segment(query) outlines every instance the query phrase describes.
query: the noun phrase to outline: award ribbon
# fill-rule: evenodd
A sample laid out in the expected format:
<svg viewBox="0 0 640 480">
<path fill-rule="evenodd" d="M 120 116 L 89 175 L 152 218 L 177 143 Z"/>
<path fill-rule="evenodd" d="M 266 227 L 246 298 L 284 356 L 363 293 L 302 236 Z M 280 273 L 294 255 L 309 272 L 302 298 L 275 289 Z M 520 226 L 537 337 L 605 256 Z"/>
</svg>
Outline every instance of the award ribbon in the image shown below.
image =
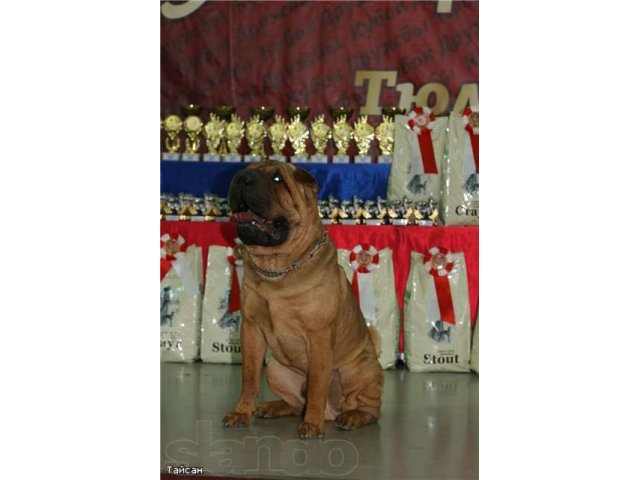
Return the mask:
<svg viewBox="0 0 640 480">
<path fill-rule="evenodd" d="M 409 113 L 408 127 L 417 135 L 421 156 L 423 171 L 426 174 L 437 174 L 438 170 L 432 140 L 431 131 L 435 125 L 435 117 L 429 108 L 425 107 L 417 107 Z"/>
<path fill-rule="evenodd" d="M 379 263 L 379 255 L 377 250 L 374 246 L 365 243 L 356 245 L 349 254 L 349 263 L 353 270 L 351 285 L 364 317 L 368 325 L 376 324 L 375 307 L 375 297 L 373 279 L 371 273 L 380 268 Z"/>
<path fill-rule="evenodd" d="M 470 106 L 465 109 L 462 118 L 465 130 L 468 132 L 472 147 L 473 155 L 476 169 L 476 173 L 479 173 L 479 110 L 477 106 Z"/>
<path fill-rule="evenodd" d="M 444 248 L 432 247 L 425 256 L 425 264 L 428 269 L 429 273 L 433 276 L 438 304 L 442 321 L 455 325 L 455 316 L 449 281 L 449 274 L 452 270 L 454 265 L 453 260 L 453 255 Z"/>
<path fill-rule="evenodd" d="M 183 237 L 179 234 L 176 239 L 172 237 L 167 233 L 161 236 L 160 263 L 161 268 L 160 273 L 161 282 L 172 267 L 176 272 L 188 294 L 193 295 L 197 293 L 198 289 L 194 276 L 189 265 L 187 256 L 185 253 L 186 247 L 186 243 Z"/>
<path fill-rule="evenodd" d="M 166 233 L 160 237 L 160 264 L 161 268 L 160 273 L 161 282 L 171 268 L 176 258 L 175 254 L 182 251 L 183 253 L 186 248 L 184 238 L 179 234 L 177 238 L 173 238 L 167 233 Z"/>
<path fill-rule="evenodd" d="M 232 267 L 231 276 L 231 285 L 228 304 L 228 313 L 233 313 L 239 311 L 241 308 L 241 285 L 243 269 L 243 261 L 236 257 L 236 248 L 227 247 L 226 251 L 227 255 L 227 260 Z M 239 239 L 236 239 L 236 243 L 239 244 Z"/>
</svg>

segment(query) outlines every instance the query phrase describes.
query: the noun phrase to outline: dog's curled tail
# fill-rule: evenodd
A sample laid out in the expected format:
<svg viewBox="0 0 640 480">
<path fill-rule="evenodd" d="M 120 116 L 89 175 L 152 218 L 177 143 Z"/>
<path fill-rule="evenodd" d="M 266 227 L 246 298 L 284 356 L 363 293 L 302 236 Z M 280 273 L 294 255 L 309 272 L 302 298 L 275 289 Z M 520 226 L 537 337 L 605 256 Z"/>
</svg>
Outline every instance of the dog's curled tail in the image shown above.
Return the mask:
<svg viewBox="0 0 640 480">
<path fill-rule="evenodd" d="M 377 356 L 381 355 L 381 338 L 379 333 L 375 327 L 373 326 L 369 326 L 368 328 L 375 350 Z"/>
</svg>

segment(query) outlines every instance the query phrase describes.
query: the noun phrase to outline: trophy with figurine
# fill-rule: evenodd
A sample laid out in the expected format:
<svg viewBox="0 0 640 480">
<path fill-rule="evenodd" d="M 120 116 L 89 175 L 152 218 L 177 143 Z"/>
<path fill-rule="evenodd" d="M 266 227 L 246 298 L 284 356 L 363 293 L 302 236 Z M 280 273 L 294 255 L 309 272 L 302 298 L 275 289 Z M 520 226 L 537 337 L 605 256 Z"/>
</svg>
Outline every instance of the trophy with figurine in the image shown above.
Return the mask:
<svg viewBox="0 0 640 480">
<path fill-rule="evenodd" d="M 208 162 L 220 162 L 222 154 L 226 153 L 226 141 L 224 136 L 227 122 L 231 114 L 230 107 L 218 107 L 210 115 L 209 120 L 204 126 L 204 133 L 207 152 L 203 156 L 203 161 Z M 229 110 L 228 114 L 224 113 Z"/>
<path fill-rule="evenodd" d="M 309 137 L 309 128 L 303 123 L 309 113 L 309 107 L 293 107 L 286 110 L 291 120 L 287 129 L 287 137 L 293 148 L 294 154 L 291 158 L 291 163 L 305 163 L 308 161 L 308 157 L 306 149 L 307 140 Z"/>
<path fill-rule="evenodd" d="M 164 146 L 166 150 L 162 154 L 162 160 L 175 161 L 180 160 L 180 154 L 178 151 L 180 148 L 180 139 L 179 135 L 183 127 L 182 119 L 178 115 L 170 114 L 161 122 L 161 129 L 165 130 Z"/>
<path fill-rule="evenodd" d="M 398 107 L 382 107 L 382 120 L 375 130 L 375 136 L 378 142 L 380 153 L 378 159 L 378 163 L 388 164 L 392 162 L 392 158 L 394 145 L 395 127 L 395 115 L 400 114 L 404 114 L 405 110 Z"/>
<path fill-rule="evenodd" d="M 273 154 L 268 158 L 279 161 L 286 162 L 286 158 L 283 153 L 283 150 L 286 144 L 287 138 L 287 126 L 285 118 L 279 115 L 275 115 L 274 122 L 267 128 L 267 135 L 270 141 Z"/>
<path fill-rule="evenodd" d="M 261 106 L 251 108 L 251 118 L 247 123 L 246 136 L 250 151 L 250 154 L 244 156 L 244 162 L 256 162 L 265 159 L 264 141 L 267 136 L 267 130 L 264 123 L 273 115 L 274 111 L 272 107 Z"/>
<path fill-rule="evenodd" d="M 337 152 L 333 157 L 332 162 L 335 163 L 350 163 L 350 158 L 347 153 L 350 143 L 353 138 L 354 132 L 353 127 L 346 122 L 353 113 L 353 109 L 348 107 L 333 107 L 329 110 L 334 119 L 333 132 L 333 139 Z"/>
<path fill-rule="evenodd" d="M 181 110 L 185 118 L 183 122 L 183 128 L 186 134 L 185 147 L 181 157 L 182 161 L 200 161 L 200 156 L 199 152 L 200 148 L 200 138 L 203 128 L 203 123 L 199 115 L 201 108 L 200 106 L 192 104 L 189 104 L 181 106 Z"/>
<path fill-rule="evenodd" d="M 354 158 L 354 163 L 364 163 L 369 164 L 373 162 L 369 154 L 370 148 L 375 136 L 375 131 L 373 126 L 369 124 L 367 115 L 361 115 L 355 123 L 354 126 L 354 137 L 358 152 L 358 154 Z"/>
<path fill-rule="evenodd" d="M 332 136 L 331 128 L 325 122 L 323 113 L 312 120 L 310 136 L 315 149 L 316 153 L 310 157 L 310 163 L 328 163 L 328 159 L 325 151 L 328 143 Z"/>
<path fill-rule="evenodd" d="M 227 152 L 224 153 L 222 157 L 224 162 L 242 162 L 242 157 L 238 150 L 244 136 L 245 130 L 245 123 L 239 116 L 232 112 L 225 128 L 224 137 L 226 141 L 226 146 Z"/>
</svg>

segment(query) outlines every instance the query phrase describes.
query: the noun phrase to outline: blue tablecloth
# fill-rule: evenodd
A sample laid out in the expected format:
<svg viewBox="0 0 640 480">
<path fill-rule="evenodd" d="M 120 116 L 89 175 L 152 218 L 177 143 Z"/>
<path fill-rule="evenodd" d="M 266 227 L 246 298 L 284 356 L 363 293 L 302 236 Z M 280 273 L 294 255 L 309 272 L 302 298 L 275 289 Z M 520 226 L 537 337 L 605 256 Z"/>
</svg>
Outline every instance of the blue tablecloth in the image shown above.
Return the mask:
<svg viewBox="0 0 640 480">
<path fill-rule="evenodd" d="M 299 166 L 312 174 L 318 183 L 319 187 L 319 198 L 326 199 L 330 194 L 340 199 L 347 199 L 356 195 L 364 199 L 375 199 L 378 195 L 386 199 L 387 185 L 390 168 L 390 164 L 304 164 Z M 211 193 L 223 197 L 228 196 L 228 187 L 235 173 L 249 164 L 243 163 L 186 162 L 176 161 L 161 161 L 161 193 L 189 193 L 200 196 L 206 193 Z"/>
</svg>

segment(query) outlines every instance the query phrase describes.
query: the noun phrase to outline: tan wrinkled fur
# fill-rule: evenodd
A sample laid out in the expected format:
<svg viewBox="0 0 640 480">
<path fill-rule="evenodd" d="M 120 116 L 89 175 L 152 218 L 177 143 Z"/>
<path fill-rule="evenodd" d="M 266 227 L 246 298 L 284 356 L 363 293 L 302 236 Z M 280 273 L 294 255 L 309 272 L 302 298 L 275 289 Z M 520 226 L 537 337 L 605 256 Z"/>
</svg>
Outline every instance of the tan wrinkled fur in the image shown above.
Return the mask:
<svg viewBox="0 0 640 480">
<path fill-rule="evenodd" d="M 322 437 L 324 433 L 324 420 L 335 420 L 338 426 L 345 429 L 353 429 L 379 419 L 384 376 L 377 360 L 376 348 L 345 274 L 338 264 L 335 246 L 329 239 L 315 257 L 300 269 L 292 271 L 280 279 L 267 279 L 258 275 L 254 266 L 270 270 L 284 269 L 309 251 L 323 233 L 323 226 L 319 217 L 316 202 L 317 187 L 311 176 L 291 165 L 279 162 L 264 162 L 249 166 L 271 176 L 278 171 L 283 176 L 284 185 L 273 185 L 273 203 L 269 218 L 285 214 L 290 224 L 289 237 L 284 244 L 274 247 L 247 246 L 244 259 L 245 271 L 242 290 L 242 317 L 241 338 L 243 357 L 243 380 L 241 396 L 234 410 L 224 420 L 225 426 L 239 426 L 247 424 L 253 414 L 266 418 L 287 415 L 305 415 L 297 431 L 302 438 Z M 272 358 L 265 369 L 270 388 L 284 401 L 256 404 L 267 344 L 271 348 Z"/>
</svg>

